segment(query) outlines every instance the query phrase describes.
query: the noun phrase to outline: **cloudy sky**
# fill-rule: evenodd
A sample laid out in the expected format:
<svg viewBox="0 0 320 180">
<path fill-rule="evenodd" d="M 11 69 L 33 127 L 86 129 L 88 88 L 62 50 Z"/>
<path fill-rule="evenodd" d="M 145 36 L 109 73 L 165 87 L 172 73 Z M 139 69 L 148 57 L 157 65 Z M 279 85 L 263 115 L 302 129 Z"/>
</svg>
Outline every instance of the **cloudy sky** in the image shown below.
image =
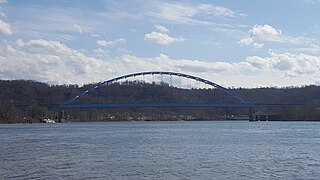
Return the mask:
<svg viewBox="0 0 320 180">
<path fill-rule="evenodd" d="M 130 1 L 122 0 L 25 0 L 0 0 L 0 79 L 29 79 L 54 84 L 81 84 L 105 80 L 120 75 L 143 71 L 170 71 L 181 72 L 205 78 L 227 87 L 296 86 L 314 84 L 320 84 L 320 0 L 248 0 L 244 1 L 224 0 L 181 1 L 161 0 L 135 0 Z"/>
</svg>

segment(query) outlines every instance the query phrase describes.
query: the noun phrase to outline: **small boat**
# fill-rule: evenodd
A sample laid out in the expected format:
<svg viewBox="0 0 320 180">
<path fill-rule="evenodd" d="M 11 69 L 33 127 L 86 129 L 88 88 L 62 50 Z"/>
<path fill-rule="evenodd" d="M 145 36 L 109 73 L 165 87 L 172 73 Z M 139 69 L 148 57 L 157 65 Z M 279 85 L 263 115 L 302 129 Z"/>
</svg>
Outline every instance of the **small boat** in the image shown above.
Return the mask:
<svg viewBox="0 0 320 180">
<path fill-rule="evenodd" d="M 55 121 L 48 118 L 44 118 L 42 122 L 45 123 L 57 123 Z"/>
</svg>

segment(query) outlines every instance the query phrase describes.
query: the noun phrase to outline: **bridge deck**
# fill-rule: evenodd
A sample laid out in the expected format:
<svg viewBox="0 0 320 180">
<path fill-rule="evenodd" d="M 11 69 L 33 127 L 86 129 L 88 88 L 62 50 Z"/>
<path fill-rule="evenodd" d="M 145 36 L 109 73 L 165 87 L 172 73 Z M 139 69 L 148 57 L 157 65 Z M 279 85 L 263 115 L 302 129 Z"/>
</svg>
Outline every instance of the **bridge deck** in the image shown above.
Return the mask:
<svg viewBox="0 0 320 180">
<path fill-rule="evenodd" d="M 180 104 L 162 103 L 158 103 L 154 104 L 65 104 L 60 106 L 60 109 L 88 108 L 132 108 L 151 107 L 202 107 L 221 108 L 253 108 L 254 106 L 254 104 Z"/>
<path fill-rule="evenodd" d="M 182 104 L 162 103 L 158 103 L 156 104 L 151 103 L 147 104 L 61 104 L 63 105 L 57 104 L 40 104 L 36 105 L 24 104 L 15 104 L 14 106 L 18 108 L 26 108 L 35 107 L 33 108 L 43 107 L 61 109 L 67 109 L 88 108 L 129 108 L 150 107 L 202 107 L 221 108 L 253 108 L 258 107 L 256 108 L 263 107 L 301 107 L 306 106 L 306 104 L 302 104 L 294 103 L 290 104 L 274 103 L 275 104 L 269 103 L 258 103 L 248 104 L 250 103 L 244 104 Z"/>
</svg>

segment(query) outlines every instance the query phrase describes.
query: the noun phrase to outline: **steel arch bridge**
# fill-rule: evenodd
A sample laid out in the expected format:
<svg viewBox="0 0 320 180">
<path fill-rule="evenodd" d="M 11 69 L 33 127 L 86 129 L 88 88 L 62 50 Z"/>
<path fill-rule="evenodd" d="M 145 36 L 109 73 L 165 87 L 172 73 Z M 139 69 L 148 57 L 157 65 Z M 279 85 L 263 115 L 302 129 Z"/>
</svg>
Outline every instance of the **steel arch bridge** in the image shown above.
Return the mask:
<svg viewBox="0 0 320 180">
<path fill-rule="evenodd" d="M 60 110 L 66 109 L 89 108 L 128 108 L 151 107 L 200 107 L 223 108 L 253 108 L 255 105 L 245 100 L 237 94 L 224 87 L 213 82 L 202 78 L 182 73 L 173 72 L 157 71 L 150 71 L 148 72 L 142 72 L 129 74 L 117 77 L 98 83 L 91 88 L 85 91 L 80 93 L 73 97 L 67 100 L 62 104 L 59 107 Z M 235 99 L 241 103 L 233 104 L 197 104 L 191 103 L 193 104 L 179 103 L 180 104 L 174 103 L 164 103 L 132 104 L 73 104 L 74 101 L 89 93 L 98 89 L 115 83 L 119 81 L 127 78 L 141 76 L 145 75 L 163 75 L 180 77 L 194 80 L 205 84 L 215 88 L 218 90 Z"/>
</svg>

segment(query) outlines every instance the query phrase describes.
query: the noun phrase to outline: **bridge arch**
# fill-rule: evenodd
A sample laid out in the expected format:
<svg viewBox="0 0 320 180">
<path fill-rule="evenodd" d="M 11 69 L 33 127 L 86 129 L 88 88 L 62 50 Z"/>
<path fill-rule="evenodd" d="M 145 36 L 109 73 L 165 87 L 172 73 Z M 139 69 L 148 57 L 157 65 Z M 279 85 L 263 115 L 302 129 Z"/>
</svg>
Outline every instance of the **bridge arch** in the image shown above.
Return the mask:
<svg viewBox="0 0 320 180">
<path fill-rule="evenodd" d="M 65 101 L 61 106 L 70 104 L 76 100 L 77 99 L 93 91 L 102 87 L 110 85 L 120 80 L 132 77 L 148 75 L 164 75 L 180 77 L 191 79 L 206 84 L 215 88 L 231 96 L 236 99 L 243 104 L 252 104 L 247 101 L 237 94 L 222 86 L 211 81 L 195 76 L 182 73 L 175 72 L 159 71 L 150 71 L 146 72 L 141 72 L 129 74 L 117 77 L 98 83 L 94 86 L 92 88 L 88 89 Z"/>
</svg>

